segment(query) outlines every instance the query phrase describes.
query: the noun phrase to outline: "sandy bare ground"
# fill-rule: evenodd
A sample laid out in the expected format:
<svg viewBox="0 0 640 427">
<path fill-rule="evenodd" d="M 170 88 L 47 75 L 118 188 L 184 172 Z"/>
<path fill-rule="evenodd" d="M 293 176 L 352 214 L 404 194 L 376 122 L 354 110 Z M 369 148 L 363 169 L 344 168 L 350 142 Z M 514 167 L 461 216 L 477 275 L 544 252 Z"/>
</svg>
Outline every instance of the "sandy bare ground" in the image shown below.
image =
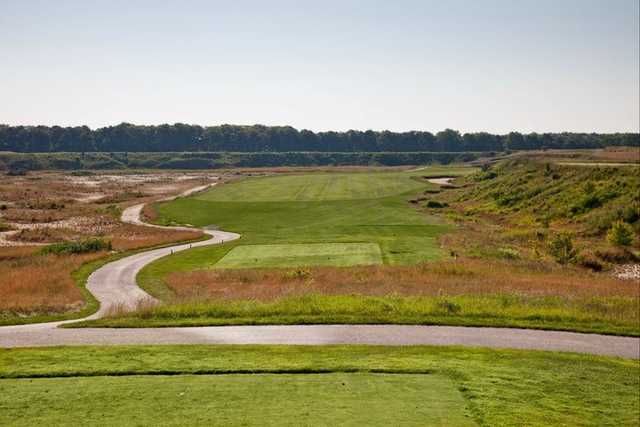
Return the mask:
<svg viewBox="0 0 640 427">
<path fill-rule="evenodd" d="M 502 328 L 491 328 L 397 325 L 294 325 L 163 328 L 135 328 L 117 329 L 101 328 L 67 329 L 57 328 L 61 324 L 79 321 L 70 321 L 0 327 L 0 347 L 17 347 L 77 345 L 162 344 L 281 344 L 312 345 L 348 344 L 399 345 L 453 345 L 540 350 L 565 351 L 640 359 L 640 338 L 611 336 L 565 332 Z M 154 301 L 152 297 L 138 287 L 135 280 L 137 273 L 150 262 L 173 253 L 195 247 L 216 244 L 239 238 L 238 234 L 214 230 L 206 230 L 212 239 L 191 244 L 185 244 L 144 252 L 110 263 L 95 271 L 89 278 L 87 287 L 100 302 L 100 310 L 87 319 L 100 318 L 116 307 L 133 307 L 145 301 Z M 123 212 L 123 221 L 140 224 L 140 214 L 143 205 L 134 205 Z M 189 190 L 182 196 L 205 190 L 205 186 Z"/>
<path fill-rule="evenodd" d="M 427 179 L 428 182 L 438 185 L 445 185 L 450 184 L 450 182 L 456 177 L 445 177 L 443 178 L 435 178 Z"/>
</svg>

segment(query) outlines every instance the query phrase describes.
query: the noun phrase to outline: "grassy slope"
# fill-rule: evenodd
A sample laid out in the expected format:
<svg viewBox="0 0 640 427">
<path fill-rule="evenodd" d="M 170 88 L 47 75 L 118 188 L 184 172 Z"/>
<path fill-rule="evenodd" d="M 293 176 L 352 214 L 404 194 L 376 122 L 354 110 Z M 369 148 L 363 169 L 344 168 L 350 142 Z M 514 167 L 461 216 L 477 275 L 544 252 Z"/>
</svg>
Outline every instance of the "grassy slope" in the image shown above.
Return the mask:
<svg viewBox="0 0 640 427">
<path fill-rule="evenodd" d="M 585 236 L 593 236 L 602 235 L 610 226 L 614 220 L 623 219 L 631 223 L 636 223 L 636 230 L 640 230 L 640 166 L 608 167 L 587 167 L 554 165 L 528 161 L 510 161 L 499 164 L 487 172 L 474 177 L 478 184 L 462 194 L 460 200 L 467 203 L 467 214 L 472 215 L 477 212 L 510 216 L 523 227 L 540 225 L 547 221 L 554 225 L 571 227 Z"/>
<path fill-rule="evenodd" d="M 305 416 L 299 409 L 310 398 L 330 399 L 335 392 L 342 398 L 333 405 L 337 417 L 344 413 L 334 405 L 349 408 L 354 397 L 369 411 L 376 411 L 370 405 L 391 408 L 417 414 L 436 414 L 439 409 L 452 405 L 452 416 L 458 417 L 464 411 L 482 425 L 637 425 L 640 406 L 637 396 L 640 379 L 639 362 L 612 358 L 545 352 L 491 350 L 448 347 L 319 346 L 115 346 L 0 350 L 0 422 L 16 421 L 20 415 L 37 415 L 42 420 L 91 420 L 109 409 L 109 416 L 132 423 L 145 418 L 118 418 L 136 412 L 138 417 L 155 417 L 159 402 L 173 409 L 177 402 L 181 416 L 206 417 L 207 405 L 229 403 L 229 408 L 220 415 L 245 416 L 234 412 L 237 408 L 233 398 L 255 397 L 255 401 L 273 404 L 278 411 L 261 412 L 247 407 L 244 422 L 256 424 L 265 422 L 264 416 Z M 316 376 L 290 375 L 328 372 L 343 373 L 333 378 L 355 388 L 342 395 L 340 389 L 332 380 L 318 386 Z M 435 389 L 418 388 L 420 375 L 430 378 Z M 316 408 L 309 408 L 314 421 L 321 421 L 323 404 L 319 403 Z M 77 389 L 104 401 L 89 405 L 89 399 L 78 397 Z M 464 398 L 464 410 L 450 388 L 451 381 Z M 269 395 L 283 395 L 276 389 L 285 386 L 286 398 L 271 401 Z M 412 375 L 375 377 L 363 375 L 371 372 Z M 189 376 L 151 377 L 147 375 L 174 375 L 199 373 L 201 380 Z M 393 383 L 381 384 L 377 378 L 390 378 Z M 410 411 L 400 399 L 415 403 Z M 451 418 L 449 425 L 459 425 L 460 418 Z M 170 423 L 173 411 L 163 411 Z M 73 377 L 65 379 L 36 379 L 43 377 Z M 303 385 L 311 381 L 314 391 Z M 78 410 L 61 411 L 71 405 Z M 245 373 L 278 375 L 236 375 Z M 121 375 L 142 375 L 133 379 Z M 376 390 L 384 394 L 368 394 Z M 205 406 L 197 409 L 198 402 Z"/>
</svg>

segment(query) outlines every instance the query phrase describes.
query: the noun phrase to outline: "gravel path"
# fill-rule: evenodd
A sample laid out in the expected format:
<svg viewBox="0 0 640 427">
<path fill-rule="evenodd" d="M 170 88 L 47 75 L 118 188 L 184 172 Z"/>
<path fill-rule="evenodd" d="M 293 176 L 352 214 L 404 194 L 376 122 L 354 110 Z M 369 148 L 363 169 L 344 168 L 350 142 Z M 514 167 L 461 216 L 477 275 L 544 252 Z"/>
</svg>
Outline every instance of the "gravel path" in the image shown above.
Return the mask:
<svg viewBox="0 0 640 427">
<path fill-rule="evenodd" d="M 178 344 L 280 344 L 303 345 L 354 344 L 389 345 L 454 345 L 482 347 L 561 351 L 567 351 L 638 359 L 640 355 L 640 343 L 638 338 L 608 336 L 565 332 L 496 328 L 397 325 L 295 325 L 249 326 L 117 329 L 102 328 L 70 329 L 55 328 L 50 325 L 25 325 L 0 328 L 0 347 L 24 347 L 70 345 Z"/>
<path fill-rule="evenodd" d="M 0 347 L 27 347 L 69 345 L 167 344 L 277 344 L 316 345 L 339 344 L 406 345 L 452 345 L 561 351 L 565 351 L 640 359 L 640 338 L 611 336 L 565 332 L 502 328 L 395 325 L 297 325 L 155 328 L 130 328 L 120 329 L 98 328 L 68 329 L 57 328 L 61 324 L 79 321 L 69 321 L 0 327 Z M 95 271 L 89 278 L 87 287 L 101 303 L 100 310 L 87 319 L 99 318 L 116 306 L 130 307 L 154 299 L 138 287 L 135 281 L 136 274 L 148 263 L 175 252 L 201 246 L 216 244 L 239 238 L 239 234 L 213 230 L 204 230 L 213 237 L 205 241 L 152 250 L 127 257 L 108 264 Z M 136 205 L 124 210 L 122 221 L 141 224 L 140 215 L 143 205 Z M 185 195 L 204 190 L 208 185 L 188 191 Z"/>
</svg>

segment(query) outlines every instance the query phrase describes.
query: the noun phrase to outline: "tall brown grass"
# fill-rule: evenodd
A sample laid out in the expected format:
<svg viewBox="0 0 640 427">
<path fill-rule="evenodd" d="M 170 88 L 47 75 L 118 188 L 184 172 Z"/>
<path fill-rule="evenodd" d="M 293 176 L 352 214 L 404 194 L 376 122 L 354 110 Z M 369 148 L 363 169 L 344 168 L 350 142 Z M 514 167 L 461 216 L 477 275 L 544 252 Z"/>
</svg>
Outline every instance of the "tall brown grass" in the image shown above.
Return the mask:
<svg viewBox="0 0 640 427">
<path fill-rule="evenodd" d="M 171 230 L 127 224 L 122 224 L 117 227 L 110 233 L 109 237 L 115 250 L 130 250 L 154 246 L 167 244 L 175 242 L 198 239 L 204 235 L 201 231 Z"/>
<path fill-rule="evenodd" d="M 54 255 L 42 256 L 37 254 L 41 247 L 25 246 L 23 247 L 0 247 L 0 315 L 17 315 L 50 314 L 74 311 L 83 308 L 85 303 L 81 292 L 71 274 L 84 263 L 107 256 L 107 252 L 79 255 Z M 181 241 L 195 239 L 202 236 L 201 232 L 163 230 L 155 228 L 125 224 L 115 228 L 109 236 L 115 250 L 131 250 Z"/>
<path fill-rule="evenodd" d="M 0 313 L 5 312 L 27 315 L 36 313 L 45 314 L 77 310 L 84 306 L 84 300 L 80 289 L 76 286 L 71 273 L 84 263 L 105 256 L 104 252 L 92 254 L 67 256 L 62 257 L 53 255 L 43 256 L 23 256 L 0 262 Z"/>
<path fill-rule="evenodd" d="M 574 297 L 613 296 L 640 297 L 640 284 L 624 282 L 605 276 L 558 268 L 540 263 L 517 263 L 467 259 L 455 261 L 445 261 L 414 266 L 375 266 L 344 268 L 321 267 L 305 269 L 256 270 L 204 270 L 172 273 L 167 276 L 166 282 L 178 301 L 201 299 L 249 299 L 267 301 L 285 297 L 309 294 L 327 295 L 408 296 L 441 296 L 497 294 Z"/>
</svg>

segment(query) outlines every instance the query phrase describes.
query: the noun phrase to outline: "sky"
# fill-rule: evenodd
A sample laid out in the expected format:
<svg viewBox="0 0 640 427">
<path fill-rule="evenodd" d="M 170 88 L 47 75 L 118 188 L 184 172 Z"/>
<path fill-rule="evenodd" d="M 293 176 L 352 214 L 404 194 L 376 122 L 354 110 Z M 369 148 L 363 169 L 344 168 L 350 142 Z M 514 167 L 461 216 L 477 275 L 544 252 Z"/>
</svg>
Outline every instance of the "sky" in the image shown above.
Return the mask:
<svg viewBox="0 0 640 427">
<path fill-rule="evenodd" d="M 0 0 L 0 123 L 15 125 L 106 126 L 126 122 L 137 124 L 185 123 L 205 125 L 232 124 L 290 125 L 315 131 L 361 129 L 402 131 L 456 129 L 465 132 L 636 132 L 640 131 L 639 0 L 321 0 L 220 1 L 72 0 Z"/>
</svg>

